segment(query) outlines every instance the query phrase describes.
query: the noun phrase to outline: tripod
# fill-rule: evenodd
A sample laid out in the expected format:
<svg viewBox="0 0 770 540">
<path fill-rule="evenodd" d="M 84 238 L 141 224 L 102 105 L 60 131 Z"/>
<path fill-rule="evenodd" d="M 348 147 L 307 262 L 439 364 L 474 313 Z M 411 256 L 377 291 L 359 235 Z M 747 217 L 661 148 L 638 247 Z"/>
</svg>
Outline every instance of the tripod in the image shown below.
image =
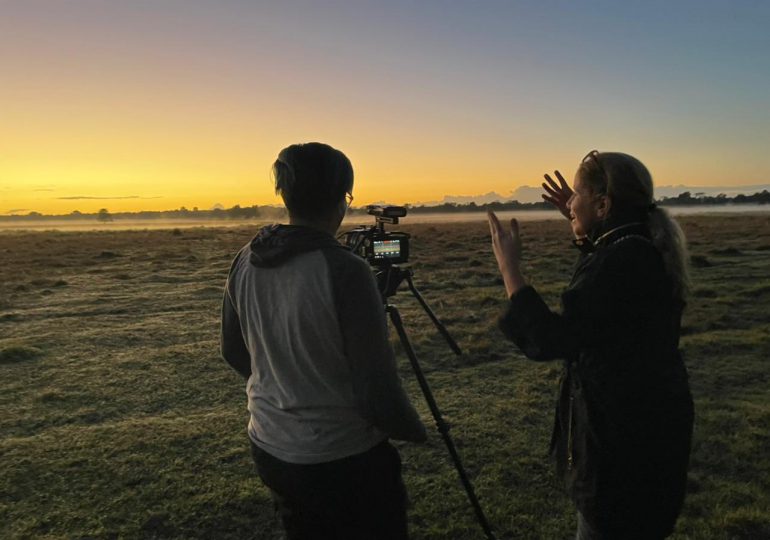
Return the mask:
<svg viewBox="0 0 770 540">
<path fill-rule="evenodd" d="M 445 423 L 421 368 L 413 348 L 404 328 L 398 308 L 388 302 L 388 298 L 394 295 L 402 280 L 406 282 L 412 294 L 418 301 L 444 339 L 455 354 L 460 355 L 462 351 L 442 323 L 438 319 L 414 285 L 412 279 L 412 270 L 408 266 L 388 265 L 377 273 L 376 277 L 382 295 L 386 310 L 397 332 L 436 424 L 438 430 L 448 450 L 475 513 L 476 517 L 488 540 L 495 540 L 494 535 L 486 518 L 449 433 L 449 426 Z"/>
</svg>

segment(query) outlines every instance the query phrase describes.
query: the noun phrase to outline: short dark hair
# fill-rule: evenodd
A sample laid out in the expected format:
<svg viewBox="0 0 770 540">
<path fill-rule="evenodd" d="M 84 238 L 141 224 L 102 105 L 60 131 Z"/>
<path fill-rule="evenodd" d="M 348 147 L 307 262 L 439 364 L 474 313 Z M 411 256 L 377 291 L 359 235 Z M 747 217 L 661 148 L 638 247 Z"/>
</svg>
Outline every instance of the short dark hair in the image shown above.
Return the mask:
<svg viewBox="0 0 770 540">
<path fill-rule="evenodd" d="M 353 185 L 353 170 L 350 160 L 341 152 L 326 144 L 315 142 L 296 144 L 283 148 L 273 166 L 276 193 L 281 195 L 290 214 L 294 216 L 313 219 L 326 216 L 340 203 L 346 192 L 351 192 Z"/>
</svg>

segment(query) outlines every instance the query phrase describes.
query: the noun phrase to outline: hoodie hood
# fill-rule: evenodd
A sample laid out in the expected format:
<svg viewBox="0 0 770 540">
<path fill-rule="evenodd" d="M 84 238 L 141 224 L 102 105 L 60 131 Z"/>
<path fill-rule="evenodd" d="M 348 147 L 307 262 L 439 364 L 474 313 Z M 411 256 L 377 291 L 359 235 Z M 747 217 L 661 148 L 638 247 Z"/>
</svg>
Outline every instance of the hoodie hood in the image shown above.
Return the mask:
<svg viewBox="0 0 770 540">
<path fill-rule="evenodd" d="M 261 228 L 250 244 L 250 263 L 257 267 L 274 267 L 279 266 L 295 256 L 318 249 L 329 248 L 338 248 L 345 249 L 332 235 L 309 227 L 302 226 L 274 224 Z"/>
</svg>

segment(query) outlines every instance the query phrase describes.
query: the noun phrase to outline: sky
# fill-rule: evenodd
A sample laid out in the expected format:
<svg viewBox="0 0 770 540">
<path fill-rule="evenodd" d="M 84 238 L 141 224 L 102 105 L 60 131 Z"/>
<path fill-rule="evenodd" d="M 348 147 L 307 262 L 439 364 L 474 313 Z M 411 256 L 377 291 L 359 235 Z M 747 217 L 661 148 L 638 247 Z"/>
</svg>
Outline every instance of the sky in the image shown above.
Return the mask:
<svg viewBox="0 0 770 540">
<path fill-rule="evenodd" d="M 445 195 L 507 194 L 524 185 L 538 186 L 544 173 L 558 169 L 571 179 L 581 158 L 591 149 L 625 151 L 644 161 L 658 185 L 724 186 L 765 184 L 770 173 L 770 1 L 453 1 L 63 0 L 0 0 L 0 214 L 151 210 L 278 203 L 269 168 L 280 150 L 291 143 L 321 141 L 342 150 L 352 161 L 356 177 L 354 206 L 378 201 L 399 204 L 442 200 Z"/>
</svg>

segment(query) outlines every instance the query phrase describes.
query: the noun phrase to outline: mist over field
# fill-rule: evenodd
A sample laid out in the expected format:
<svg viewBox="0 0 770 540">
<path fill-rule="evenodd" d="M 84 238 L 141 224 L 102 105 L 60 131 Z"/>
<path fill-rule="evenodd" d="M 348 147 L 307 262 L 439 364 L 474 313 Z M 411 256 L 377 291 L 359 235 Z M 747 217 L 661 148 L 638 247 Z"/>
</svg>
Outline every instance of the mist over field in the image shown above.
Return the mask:
<svg viewBox="0 0 770 540">
<path fill-rule="evenodd" d="M 108 221 L 100 221 L 96 219 L 55 219 L 12 221 L 0 221 L 0 232 L 7 230 L 26 231 L 30 230 L 43 231 L 85 231 L 103 230 L 107 231 L 172 229 L 201 228 L 257 226 L 266 222 L 280 222 L 280 219 L 255 218 L 243 219 L 212 219 L 122 218 L 118 217 Z M 667 207 L 667 211 L 674 216 L 720 214 L 770 214 L 770 204 L 730 204 L 719 206 L 681 206 Z M 405 224 L 486 222 L 486 213 L 477 211 L 464 211 L 462 212 L 412 212 L 400 221 Z M 514 218 L 523 221 L 562 220 L 561 214 L 555 210 L 528 209 L 523 210 L 500 211 L 496 214 L 503 220 Z M 359 224 L 368 224 L 373 222 L 370 216 L 363 214 L 347 215 L 342 224 L 341 229 Z"/>
<path fill-rule="evenodd" d="M 257 477 L 248 451 L 244 383 L 218 356 L 220 299 L 231 258 L 255 233 L 257 222 L 237 226 L 122 230 L 114 222 L 97 231 L 1 231 L 0 236 L 0 538 L 280 538 L 269 494 Z M 491 250 L 488 225 L 480 219 L 461 223 L 419 223 L 421 216 L 409 216 L 396 229 L 411 233 L 415 284 L 464 351 L 455 357 L 412 296 L 402 291 L 393 297 L 491 525 L 500 539 L 569 538 L 574 534 L 575 516 L 547 455 L 561 364 L 528 362 L 495 328 L 506 299 Z M 673 539 L 754 539 L 770 537 L 770 393 L 767 359 L 770 355 L 770 213 L 679 215 L 691 247 L 693 291 L 685 316 L 681 343 L 695 400 L 696 420 L 687 499 Z M 432 429 L 427 444 L 399 444 L 410 500 L 410 532 L 414 539 L 476 539 L 482 535 L 439 435 Z M 566 220 L 522 221 L 525 273 L 549 304 L 556 308 L 576 257 Z M 394 332 L 393 341 L 405 385 L 429 427 L 433 422 Z"/>
</svg>

